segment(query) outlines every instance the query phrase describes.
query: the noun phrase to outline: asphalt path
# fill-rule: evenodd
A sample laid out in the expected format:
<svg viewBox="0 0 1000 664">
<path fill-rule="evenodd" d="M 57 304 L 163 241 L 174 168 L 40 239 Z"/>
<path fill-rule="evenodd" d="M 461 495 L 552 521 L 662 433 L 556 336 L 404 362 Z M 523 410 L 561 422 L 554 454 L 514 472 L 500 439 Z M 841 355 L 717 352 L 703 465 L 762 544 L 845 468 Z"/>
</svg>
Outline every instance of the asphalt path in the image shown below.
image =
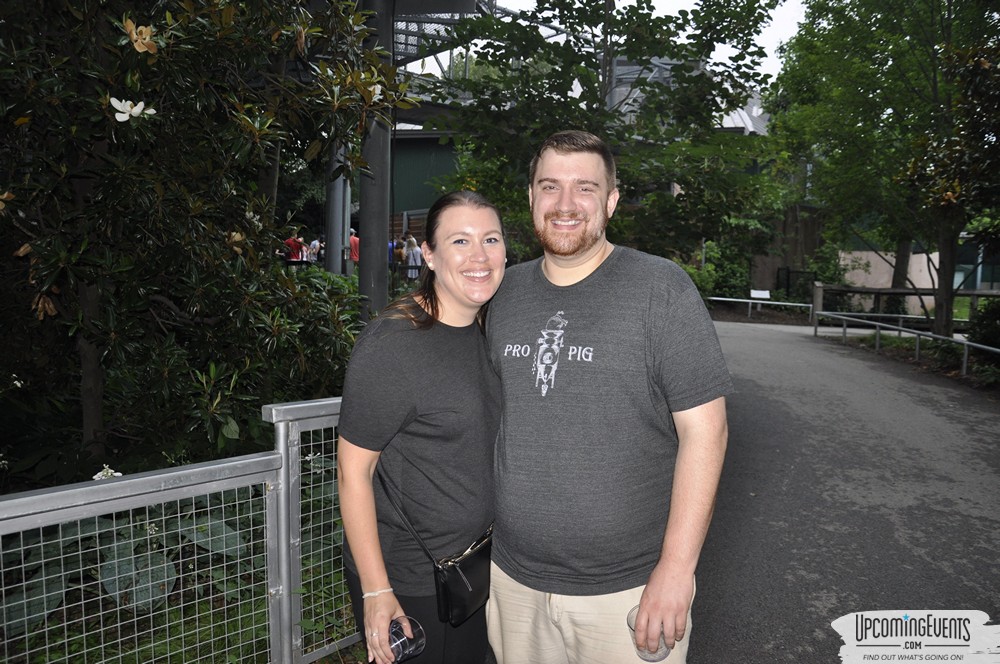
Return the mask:
<svg viewBox="0 0 1000 664">
<path fill-rule="evenodd" d="M 830 624 L 853 611 L 974 609 L 987 612 L 994 622 L 1000 621 L 1000 400 L 957 382 L 863 350 L 840 345 L 835 338 L 813 338 L 811 328 L 718 322 L 717 329 L 737 391 L 728 398 L 729 446 L 715 514 L 698 569 L 698 592 L 693 611 L 694 630 L 688 657 L 692 664 L 838 663 L 841 640 Z"/>
</svg>

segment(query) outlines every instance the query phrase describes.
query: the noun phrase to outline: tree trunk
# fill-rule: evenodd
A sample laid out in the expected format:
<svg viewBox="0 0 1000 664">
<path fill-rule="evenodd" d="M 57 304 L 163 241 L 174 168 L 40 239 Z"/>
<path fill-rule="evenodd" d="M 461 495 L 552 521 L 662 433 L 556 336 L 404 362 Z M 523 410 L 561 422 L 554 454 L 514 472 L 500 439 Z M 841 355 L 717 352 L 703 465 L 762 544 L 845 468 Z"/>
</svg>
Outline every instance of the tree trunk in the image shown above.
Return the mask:
<svg viewBox="0 0 1000 664">
<path fill-rule="evenodd" d="M 266 226 L 273 221 L 276 207 L 279 179 L 281 171 L 281 157 L 282 145 L 280 141 L 276 141 L 269 155 L 267 166 L 261 170 L 258 176 L 259 191 L 263 193 L 266 199 L 266 208 L 261 213 Z M 277 79 L 282 79 L 285 75 L 287 58 L 284 54 L 272 61 L 271 70 L 271 75 Z M 272 104 L 269 110 L 277 115 L 278 109 Z M 267 86 L 273 88 L 274 84 L 268 81 Z"/>
<path fill-rule="evenodd" d="M 103 412 L 104 369 L 101 364 L 101 348 L 88 337 L 94 321 L 99 317 L 99 290 L 96 285 L 79 283 L 78 292 L 83 322 L 81 329 L 77 334 L 77 342 L 81 366 L 82 447 L 97 460 L 103 460 L 106 456 L 104 437 Z"/>
<path fill-rule="evenodd" d="M 281 143 L 279 142 L 272 149 L 267 167 L 261 170 L 258 182 L 259 191 L 263 193 L 266 199 L 266 208 L 262 212 L 263 220 L 268 224 L 274 220 L 281 167 Z"/>
<path fill-rule="evenodd" d="M 891 284 L 891 288 L 896 289 L 906 288 L 908 284 L 909 265 L 912 252 L 912 240 L 908 239 L 898 241 L 896 249 Z M 906 313 L 905 296 L 893 295 L 888 298 L 885 312 L 892 313 Z"/>
<path fill-rule="evenodd" d="M 954 278 L 957 261 L 958 246 L 960 234 L 964 226 L 964 210 L 957 207 L 953 210 L 946 210 L 942 213 L 938 228 L 938 248 L 939 252 L 938 271 L 938 282 L 935 292 L 935 306 L 932 332 L 942 336 L 951 337 L 953 333 L 954 308 Z"/>
</svg>

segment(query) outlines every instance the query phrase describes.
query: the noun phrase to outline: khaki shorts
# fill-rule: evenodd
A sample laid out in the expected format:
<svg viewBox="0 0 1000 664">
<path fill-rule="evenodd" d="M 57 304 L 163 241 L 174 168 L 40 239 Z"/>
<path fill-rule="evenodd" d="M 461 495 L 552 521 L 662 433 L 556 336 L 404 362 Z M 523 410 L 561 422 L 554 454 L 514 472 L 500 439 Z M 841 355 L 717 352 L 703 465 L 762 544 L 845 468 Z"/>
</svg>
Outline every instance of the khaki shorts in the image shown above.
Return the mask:
<svg viewBox="0 0 1000 664">
<path fill-rule="evenodd" d="M 643 661 L 637 656 L 626 621 L 627 612 L 639 602 L 645 586 L 605 595 L 578 596 L 543 593 L 518 583 L 492 563 L 491 568 L 491 593 L 486 609 L 489 640 L 499 664 L 635 664 Z M 677 642 L 664 664 L 685 664 L 692 626 L 691 613 L 689 607 L 685 637 Z"/>
</svg>

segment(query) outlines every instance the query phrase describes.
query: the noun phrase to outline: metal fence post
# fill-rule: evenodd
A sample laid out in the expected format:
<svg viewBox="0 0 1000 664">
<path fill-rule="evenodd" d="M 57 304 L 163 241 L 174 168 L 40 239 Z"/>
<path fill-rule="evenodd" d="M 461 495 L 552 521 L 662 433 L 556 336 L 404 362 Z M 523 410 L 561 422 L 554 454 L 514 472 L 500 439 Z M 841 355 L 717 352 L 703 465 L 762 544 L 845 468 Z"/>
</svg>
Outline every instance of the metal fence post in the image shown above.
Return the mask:
<svg viewBox="0 0 1000 664">
<path fill-rule="evenodd" d="M 268 545 L 276 564 L 277 574 L 272 577 L 271 597 L 274 609 L 271 616 L 271 650 L 274 661 L 293 664 L 293 652 L 291 600 L 292 585 L 291 581 L 290 522 L 290 469 L 288 443 L 289 422 L 284 421 L 274 422 L 275 450 L 281 455 L 282 465 L 279 471 L 279 480 L 275 489 L 275 510 L 277 519 L 274 542 L 269 540 Z"/>
<path fill-rule="evenodd" d="M 823 311 L 824 287 L 823 283 L 819 281 L 813 281 L 813 305 L 810 312 L 811 320 L 815 325 L 818 324 L 817 312 Z"/>
</svg>

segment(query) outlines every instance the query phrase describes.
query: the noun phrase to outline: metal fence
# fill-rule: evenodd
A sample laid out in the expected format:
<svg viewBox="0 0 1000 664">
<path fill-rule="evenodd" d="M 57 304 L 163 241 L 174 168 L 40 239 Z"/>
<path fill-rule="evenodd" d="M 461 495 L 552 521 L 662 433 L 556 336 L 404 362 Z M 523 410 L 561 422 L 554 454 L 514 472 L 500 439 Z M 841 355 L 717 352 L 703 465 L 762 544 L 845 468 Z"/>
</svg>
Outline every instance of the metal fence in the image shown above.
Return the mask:
<svg viewBox="0 0 1000 664">
<path fill-rule="evenodd" d="M 915 359 L 919 361 L 921 356 L 921 339 L 925 338 L 949 344 L 956 344 L 962 346 L 961 376 L 967 376 L 968 370 L 970 348 L 1000 355 L 1000 349 L 956 338 L 943 336 L 920 330 L 873 321 L 851 314 L 844 314 L 836 312 L 817 311 L 814 317 L 814 336 L 818 336 L 819 319 L 824 318 L 841 321 L 842 331 L 842 343 L 846 343 L 848 326 L 870 326 L 875 328 L 875 352 L 881 352 L 882 330 L 895 331 L 899 337 L 905 335 L 915 337 Z"/>
<path fill-rule="evenodd" d="M 706 300 L 723 302 L 742 303 L 747 303 L 748 318 L 752 317 L 752 309 L 755 304 L 759 312 L 761 309 L 761 305 L 766 305 L 783 307 L 803 308 L 807 310 L 807 315 L 811 317 L 813 305 L 794 302 L 774 301 L 767 299 L 753 298 L 749 299 L 739 298 L 715 297 L 705 297 Z"/>
<path fill-rule="evenodd" d="M 342 534 L 335 480 L 335 435 L 341 399 L 264 406 L 263 418 L 275 424 L 275 451 L 0 497 L 0 659 L 10 664 L 119 662 L 124 663 L 269 662 L 294 664 L 312 662 L 357 640 L 343 576 Z"/>
</svg>

